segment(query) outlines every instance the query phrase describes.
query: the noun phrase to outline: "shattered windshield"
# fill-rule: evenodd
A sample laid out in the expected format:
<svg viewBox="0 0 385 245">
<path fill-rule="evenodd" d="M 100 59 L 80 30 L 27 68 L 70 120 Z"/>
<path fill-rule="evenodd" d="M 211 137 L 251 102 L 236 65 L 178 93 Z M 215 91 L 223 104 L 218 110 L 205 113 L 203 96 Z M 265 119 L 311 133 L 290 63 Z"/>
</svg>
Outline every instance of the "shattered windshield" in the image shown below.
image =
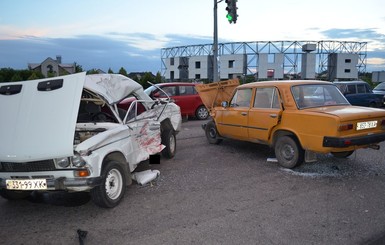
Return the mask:
<svg viewBox="0 0 385 245">
<path fill-rule="evenodd" d="M 306 85 L 298 85 L 292 87 L 292 93 L 296 102 L 298 108 L 301 109 L 307 108 L 328 106 L 337 105 L 348 105 L 349 103 L 343 95 L 335 85 L 329 84 L 331 85 L 323 84 L 308 84 Z"/>
</svg>

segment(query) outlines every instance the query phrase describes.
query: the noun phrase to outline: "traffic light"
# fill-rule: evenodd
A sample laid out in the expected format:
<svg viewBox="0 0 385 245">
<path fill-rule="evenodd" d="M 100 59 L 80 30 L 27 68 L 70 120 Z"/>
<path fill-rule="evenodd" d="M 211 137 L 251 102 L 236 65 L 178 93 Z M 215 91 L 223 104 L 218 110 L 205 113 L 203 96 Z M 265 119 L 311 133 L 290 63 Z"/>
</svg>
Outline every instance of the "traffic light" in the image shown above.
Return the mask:
<svg viewBox="0 0 385 245">
<path fill-rule="evenodd" d="M 237 14 L 237 9 L 236 4 L 237 0 L 225 0 L 226 5 L 227 3 L 226 11 L 227 9 L 227 13 L 226 17 L 231 25 L 232 22 L 233 23 L 235 24 L 237 20 L 238 15 Z"/>
</svg>

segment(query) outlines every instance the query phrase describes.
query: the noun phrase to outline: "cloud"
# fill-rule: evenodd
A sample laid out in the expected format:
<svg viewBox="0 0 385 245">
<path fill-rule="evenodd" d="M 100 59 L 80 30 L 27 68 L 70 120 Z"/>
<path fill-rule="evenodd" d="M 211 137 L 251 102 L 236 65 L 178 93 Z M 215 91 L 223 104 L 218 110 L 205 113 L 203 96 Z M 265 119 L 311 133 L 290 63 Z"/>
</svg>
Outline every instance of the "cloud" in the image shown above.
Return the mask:
<svg viewBox="0 0 385 245">
<path fill-rule="evenodd" d="M 27 37 L 11 40 L 0 40 L 0 67 L 11 67 L 17 69 L 26 69 L 28 63 L 40 63 L 48 57 L 54 57 L 57 55 L 61 55 L 64 63 L 71 63 L 75 62 L 82 66 L 86 70 L 94 68 L 99 68 L 103 70 L 107 70 L 111 67 L 115 71 L 124 66 L 126 70 L 135 71 L 151 71 L 156 72 L 160 70 L 160 53 L 159 49 L 151 50 L 144 50 L 128 45 L 123 41 L 100 36 L 78 36 L 71 38 L 49 38 Z"/>
<path fill-rule="evenodd" d="M 109 37 L 114 40 L 118 40 L 123 42 L 127 44 L 127 45 L 138 49 L 147 50 L 158 50 L 166 45 L 170 40 L 167 36 L 157 35 L 145 33 L 127 33 L 109 32 L 111 33 L 107 33 L 107 37 Z"/>
<path fill-rule="evenodd" d="M 365 29 L 331 29 L 325 30 L 321 32 L 326 38 L 340 40 L 349 40 L 363 42 L 367 42 L 367 71 L 374 71 L 380 69 L 384 69 L 385 63 L 385 34 L 381 33 L 378 29 L 374 28 L 369 28 Z"/>
<path fill-rule="evenodd" d="M 196 37 L 177 35 L 160 36 L 146 33 L 115 33 L 104 35 L 80 35 L 68 38 L 50 38 L 27 35 L 0 40 L 0 67 L 10 67 L 16 69 L 26 69 L 29 63 L 39 63 L 43 61 L 48 57 L 55 58 L 56 55 L 61 55 L 64 63 L 71 63 L 75 62 L 83 67 L 84 70 L 89 70 L 95 68 L 99 68 L 106 71 L 110 68 L 116 72 L 122 67 L 129 71 L 150 71 L 155 73 L 161 70 L 161 53 L 160 49 L 168 47 L 198 44 L 204 44 L 212 42 L 211 38 L 205 37 Z"/>
<path fill-rule="evenodd" d="M 367 59 L 367 63 L 368 65 L 379 66 L 385 66 L 385 58 L 369 58 Z"/>
<path fill-rule="evenodd" d="M 379 40 L 384 39 L 384 34 L 377 32 L 375 28 L 369 29 L 371 28 L 367 29 L 329 29 L 321 32 L 322 34 L 326 36 L 326 38 L 337 39 L 348 39 L 369 40 Z"/>
<path fill-rule="evenodd" d="M 379 29 L 373 28 L 370 28 L 366 29 L 331 29 L 325 30 L 321 32 L 327 38 L 333 39 L 348 40 L 353 40 L 357 41 L 368 42 L 368 49 L 369 51 L 376 50 L 384 50 L 385 48 L 385 34 L 382 33 L 377 30 Z"/>
<path fill-rule="evenodd" d="M 367 70 L 374 70 L 372 71 L 380 70 L 384 70 L 385 66 L 385 50 L 380 50 L 376 51 L 368 51 L 367 54 L 367 64 L 369 69 Z"/>
<path fill-rule="evenodd" d="M 161 35 L 157 35 L 146 33 L 133 33 L 111 32 L 106 35 L 80 35 L 72 37 L 52 38 L 42 37 L 31 35 L 26 35 L 15 37 L 8 39 L 0 39 L 0 68 L 5 67 L 10 67 L 16 69 L 27 69 L 28 63 L 39 63 L 43 61 L 48 57 L 55 58 L 56 55 L 61 55 L 63 63 L 71 63 L 75 62 L 83 67 L 84 70 L 99 69 L 106 71 L 110 68 L 116 73 L 123 66 L 128 72 L 145 71 L 150 71 L 154 73 L 161 71 L 161 48 L 206 44 L 211 44 L 213 41 L 211 36 L 195 36 L 175 34 Z M 372 38 L 377 38 L 368 42 L 367 61 L 367 71 L 382 69 L 385 65 L 385 47 L 384 36 L 375 30 L 331 29 L 323 32 L 330 38 L 340 33 L 347 39 L 352 36 L 368 36 Z M 219 42 L 224 44 L 230 40 L 220 39 Z"/>
<path fill-rule="evenodd" d="M 15 26 L 5 25 L 0 25 L 0 40 L 9 40 L 20 39 L 28 37 L 39 37 L 44 36 L 47 32 L 48 31 L 43 28 L 30 28 L 22 29 L 13 27 Z"/>
</svg>

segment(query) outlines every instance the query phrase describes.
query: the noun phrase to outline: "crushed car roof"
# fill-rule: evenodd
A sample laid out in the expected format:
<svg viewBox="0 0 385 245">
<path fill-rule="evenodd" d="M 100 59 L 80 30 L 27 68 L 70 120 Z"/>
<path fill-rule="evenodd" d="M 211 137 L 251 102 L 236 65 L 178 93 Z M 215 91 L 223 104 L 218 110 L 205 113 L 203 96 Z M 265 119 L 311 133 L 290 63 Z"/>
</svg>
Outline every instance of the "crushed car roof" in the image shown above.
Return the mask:
<svg viewBox="0 0 385 245">
<path fill-rule="evenodd" d="M 131 94 L 139 94 L 140 99 L 147 100 L 152 100 L 143 92 L 143 87 L 139 84 L 133 80 L 129 78 L 119 74 L 96 74 L 92 75 L 87 75 L 85 79 L 84 88 L 85 88 L 100 95 L 110 104 L 114 104 L 118 103 L 122 100 L 127 97 Z"/>
</svg>

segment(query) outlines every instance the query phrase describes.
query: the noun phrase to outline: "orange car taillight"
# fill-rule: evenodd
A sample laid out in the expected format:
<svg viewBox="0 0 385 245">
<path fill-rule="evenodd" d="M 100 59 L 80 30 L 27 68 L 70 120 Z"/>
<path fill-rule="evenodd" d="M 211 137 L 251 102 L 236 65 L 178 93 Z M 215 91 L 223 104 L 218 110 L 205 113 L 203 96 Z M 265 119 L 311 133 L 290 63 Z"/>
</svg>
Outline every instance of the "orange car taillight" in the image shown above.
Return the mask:
<svg viewBox="0 0 385 245">
<path fill-rule="evenodd" d="M 341 124 L 339 127 L 339 131 L 345 131 L 353 129 L 353 124 Z"/>
</svg>

